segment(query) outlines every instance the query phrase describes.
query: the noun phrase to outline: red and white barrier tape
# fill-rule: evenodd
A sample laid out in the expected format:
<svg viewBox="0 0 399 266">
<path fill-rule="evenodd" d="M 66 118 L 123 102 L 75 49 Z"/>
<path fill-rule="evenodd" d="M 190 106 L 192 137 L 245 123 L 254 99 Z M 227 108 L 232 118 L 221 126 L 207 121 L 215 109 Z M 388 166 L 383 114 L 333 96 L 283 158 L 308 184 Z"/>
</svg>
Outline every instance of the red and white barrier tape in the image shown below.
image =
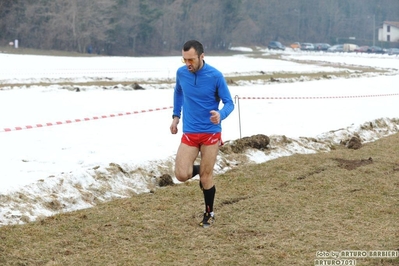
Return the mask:
<svg viewBox="0 0 399 266">
<path fill-rule="evenodd" d="M 5 132 L 18 131 L 28 129 L 39 128 L 58 125 L 68 124 L 93 120 L 103 119 L 107 118 L 118 117 L 128 115 L 138 114 L 142 113 L 158 111 L 164 110 L 171 109 L 174 107 L 172 106 L 168 106 L 170 107 L 166 107 L 151 109 L 137 111 L 121 113 L 106 115 L 82 118 L 83 119 L 77 119 L 61 121 L 52 122 L 41 124 L 30 125 L 14 127 L 0 129 L 0 132 Z"/>
<path fill-rule="evenodd" d="M 109 118 L 135 114 L 164 110 L 173 108 L 173 106 L 169 106 L 171 107 L 166 107 L 137 111 L 122 113 L 108 115 L 96 116 L 89 118 L 60 121 L 49 123 L 32 125 L 28 125 L 20 127 L 13 127 L 0 129 L 0 132 L 6 132 L 17 131 L 27 129 L 39 128 L 49 126 L 68 124 L 76 122 L 80 122 L 94 120 Z M 338 96 L 298 96 L 292 97 L 288 96 L 272 97 L 239 97 L 239 99 L 254 99 L 259 100 L 257 99 L 276 100 L 295 100 L 302 99 L 300 100 L 309 99 L 333 99 L 356 98 L 380 97 L 393 96 L 399 96 L 399 93 L 394 93 L 392 94 L 388 94 L 366 95 L 360 95 Z"/>
<path fill-rule="evenodd" d="M 125 70 L 116 70 L 102 69 L 90 70 L 86 69 L 82 71 L 78 71 L 75 69 L 60 69 L 57 71 L 52 70 L 47 72 L 48 71 L 34 72 L 24 72 L 19 69 L 18 71 L 18 69 L 14 71 L 9 70 L 6 72 L 2 72 L 2 74 L 7 75 L 13 74 L 16 75 L 34 75 L 32 74 L 39 75 L 58 75 L 62 74 L 64 75 L 69 74 L 67 75 L 88 74 L 119 74 L 140 73 L 151 73 L 166 72 L 162 70 L 155 70 L 153 69 L 149 70 L 145 69 Z"/>
<path fill-rule="evenodd" d="M 257 99 L 276 100 L 293 100 L 302 99 L 300 100 L 307 99 L 334 99 L 353 98 L 359 98 L 378 97 L 395 96 L 399 96 L 399 93 L 396 93 L 392 94 L 388 94 L 368 95 L 358 95 L 338 96 L 296 96 L 292 97 L 288 96 L 272 97 L 239 97 L 239 99 Z"/>
</svg>

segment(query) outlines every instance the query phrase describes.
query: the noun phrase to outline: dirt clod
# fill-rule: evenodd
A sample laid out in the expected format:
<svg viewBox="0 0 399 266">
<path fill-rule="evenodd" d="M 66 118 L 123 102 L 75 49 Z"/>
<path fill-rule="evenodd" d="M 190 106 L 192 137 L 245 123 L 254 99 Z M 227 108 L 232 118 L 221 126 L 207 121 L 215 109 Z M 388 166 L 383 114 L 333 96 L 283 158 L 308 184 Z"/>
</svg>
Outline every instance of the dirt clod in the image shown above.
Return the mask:
<svg viewBox="0 0 399 266">
<path fill-rule="evenodd" d="M 158 186 L 161 187 L 171 186 L 175 184 L 174 183 L 172 177 L 168 174 L 163 174 L 163 175 L 159 177 L 158 182 Z"/>
<path fill-rule="evenodd" d="M 267 136 L 262 134 L 258 134 L 250 137 L 245 137 L 234 141 L 223 146 L 222 146 L 220 150 L 224 153 L 242 153 L 249 148 L 251 148 L 261 150 L 266 150 L 268 145 L 270 144 L 270 138 Z"/>
<path fill-rule="evenodd" d="M 339 159 L 341 158 L 334 159 L 340 164 L 338 165 L 341 169 L 342 168 L 349 170 L 353 170 L 359 167 L 371 164 L 373 163 L 373 160 L 370 156 L 368 159 L 354 160 Z"/>
<path fill-rule="evenodd" d="M 362 143 L 360 138 L 356 136 L 355 136 L 351 138 L 348 142 L 346 146 L 347 148 L 352 149 L 360 149 L 362 147 Z"/>
</svg>

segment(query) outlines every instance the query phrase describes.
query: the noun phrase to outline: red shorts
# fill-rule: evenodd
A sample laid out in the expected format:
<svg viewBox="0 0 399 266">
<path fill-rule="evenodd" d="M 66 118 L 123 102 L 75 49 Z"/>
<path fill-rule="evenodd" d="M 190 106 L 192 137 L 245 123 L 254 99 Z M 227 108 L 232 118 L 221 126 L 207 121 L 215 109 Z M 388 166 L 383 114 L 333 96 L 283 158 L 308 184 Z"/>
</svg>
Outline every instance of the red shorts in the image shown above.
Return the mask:
<svg viewBox="0 0 399 266">
<path fill-rule="evenodd" d="M 213 145 L 217 143 L 221 146 L 223 145 L 223 142 L 221 138 L 221 132 L 217 132 L 219 133 L 184 133 L 182 137 L 181 142 L 187 145 L 192 146 L 199 148 L 203 145 Z"/>
</svg>

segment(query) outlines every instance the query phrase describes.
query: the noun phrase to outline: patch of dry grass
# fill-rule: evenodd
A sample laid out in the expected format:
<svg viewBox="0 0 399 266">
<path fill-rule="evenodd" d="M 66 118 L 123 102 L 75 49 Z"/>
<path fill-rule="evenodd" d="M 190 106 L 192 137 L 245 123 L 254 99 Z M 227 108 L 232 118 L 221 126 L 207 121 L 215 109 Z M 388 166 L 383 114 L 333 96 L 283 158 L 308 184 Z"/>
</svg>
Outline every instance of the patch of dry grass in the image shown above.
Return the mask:
<svg viewBox="0 0 399 266">
<path fill-rule="evenodd" d="M 297 80 L 318 80 L 336 78 L 349 78 L 360 77 L 369 74 L 381 75 L 389 72 L 389 70 L 383 70 L 371 67 L 322 62 L 298 60 L 289 59 L 299 64 L 318 64 L 324 67 L 330 66 L 333 67 L 343 67 L 343 71 L 329 72 L 289 73 L 264 73 L 260 68 L 258 74 L 251 74 L 235 76 L 226 76 L 226 79 L 229 85 L 233 85 L 243 81 L 262 81 L 266 83 L 275 82 L 293 82 Z M 0 46 L 0 52 L 15 54 L 46 55 L 53 56 L 86 57 L 94 57 L 99 55 L 64 51 L 50 50 L 42 50 L 26 48 L 20 48 L 16 49 L 12 47 L 4 46 Z M 146 84 L 162 83 L 163 84 L 173 84 L 175 79 L 163 79 L 165 80 L 149 81 L 122 81 L 104 80 L 85 82 L 58 82 L 57 85 L 64 86 L 72 85 L 77 87 L 80 86 L 111 86 L 122 85 L 127 86 L 133 83 Z M 230 56 L 234 54 L 242 53 L 254 58 L 259 58 L 285 60 L 281 54 L 266 54 L 254 48 L 254 52 L 250 54 L 244 52 L 234 51 L 226 51 L 222 53 L 211 53 L 211 55 L 218 56 Z M 54 84 L 40 82 L 38 83 L 25 83 L 27 84 L 16 83 L 0 84 L 0 90 L 5 87 L 19 87 L 24 86 L 28 87 L 35 86 L 48 86 Z"/>
<path fill-rule="evenodd" d="M 217 193 L 215 205 L 216 223 L 209 230 L 198 227 L 203 211 L 202 194 L 196 181 L 155 190 L 154 193 L 138 195 L 104 204 L 100 204 L 95 208 L 44 218 L 39 221 L 25 225 L 0 227 L 0 265 L 313 265 L 318 251 L 369 250 L 399 250 L 398 214 L 399 200 L 399 156 L 398 151 L 399 133 L 389 137 L 364 145 L 360 150 L 350 150 L 339 146 L 331 152 L 308 155 L 297 155 L 281 158 L 258 165 L 244 165 L 216 177 Z M 399 259 L 357 258 L 357 265 L 399 265 Z M 357 167 L 349 168 L 343 167 L 342 161 Z M 362 165 L 361 160 L 369 161 Z"/>
<path fill-rule="evenodd" d="M 97 56 L 99 55 L 93 54 L 81 53 L 69 51 L 53 50 L 47 50 L 28 48 L 24 47 L 20 47 L 16 49 L 12 46 L 0 46 L 0 53 L 16 54 L 31 55 L 39 55 L 58 56 L 79 57 L 87 57 Z"/>
<path fill-rule="evenodd" d="M 301 79 L 314 80 L 320 80 L 336 78 L 350 78 L 353 74 L 345 70 L 344 71 L 334 72 L 321 72 L 313 73 L 315 72 L 305 73 L 270 73 L 268 74 L 259 72 L 259 74 L 232 76 L 226 76 L 225 78 L 229 85 L 234 85 L 244 81 L 255 81 L 257 82 L 262 81 L 265 83 L 281 83 L 294 82 Z M 58 82 L 57 85 L 64 86 L 69 86 L 71 85 L 75 87 L 84 86 L 112 87 L 118 85 L 129 86 L 133 83 L 144 85 L 159 84 L 173 84 L 176 82 L 172 79 L 167 79 L 161 80 L 154 81 L 122 81 L 104 80 L 85 82 Z M 48 83 L 41 82 L 39 83 L 14 83 L 0 84 L 0 90 L 5 87 L 19 87 L 23 86 L 27 87 L 40 86 L 47 86 L 54 85 L 54 82 Z M 388 72 L 370 68 L 358 72 L 357 77 L 372 73 L 381 74 Z"/>
</svg>

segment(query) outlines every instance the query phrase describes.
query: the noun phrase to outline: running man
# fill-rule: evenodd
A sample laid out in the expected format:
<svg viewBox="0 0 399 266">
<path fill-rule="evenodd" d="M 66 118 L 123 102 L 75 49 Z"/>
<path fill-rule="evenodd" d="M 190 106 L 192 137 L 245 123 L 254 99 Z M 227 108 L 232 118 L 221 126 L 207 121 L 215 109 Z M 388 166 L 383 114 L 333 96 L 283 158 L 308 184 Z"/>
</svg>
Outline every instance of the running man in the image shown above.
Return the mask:
<svg viewBox="0 0 399 266">
<path fill-rule="evenodd" d="M 171 134 L 177 134 L 178 130 L 177 127 L 182 117 L 183 123 L 183 133 L 180 145 L 178 149 L 175 161 L 175 176 L 179 181 L 184 182 L 193 177 L 199 174 L 200 178 L 200 186 L 203 191 L 205 207 L 203 219 L 199 225 L 203 227 L 208 227 L 214 222 L 215 218 L 213 208 L 216 190 L 213 178 L 213 171 L 220 144 L 222 146 L 221 131 L 221 121 L 225 119 L 234 109 L 234 104 L 231 95 L 224 77 L 220 71 L 204 62 L 204 49 L 202 44 L 195 40 L 190 40 L 185 43 L 182 50 L 182 61 L 186 64 L 177 70 L 174 97 L 173 120 L 170 128 Z M 200 165 L 193 165 L 199 153 L 201 160 Z M 219 104 L 221 100 L 223 105 L 219 111 Z"/>
</svg>

